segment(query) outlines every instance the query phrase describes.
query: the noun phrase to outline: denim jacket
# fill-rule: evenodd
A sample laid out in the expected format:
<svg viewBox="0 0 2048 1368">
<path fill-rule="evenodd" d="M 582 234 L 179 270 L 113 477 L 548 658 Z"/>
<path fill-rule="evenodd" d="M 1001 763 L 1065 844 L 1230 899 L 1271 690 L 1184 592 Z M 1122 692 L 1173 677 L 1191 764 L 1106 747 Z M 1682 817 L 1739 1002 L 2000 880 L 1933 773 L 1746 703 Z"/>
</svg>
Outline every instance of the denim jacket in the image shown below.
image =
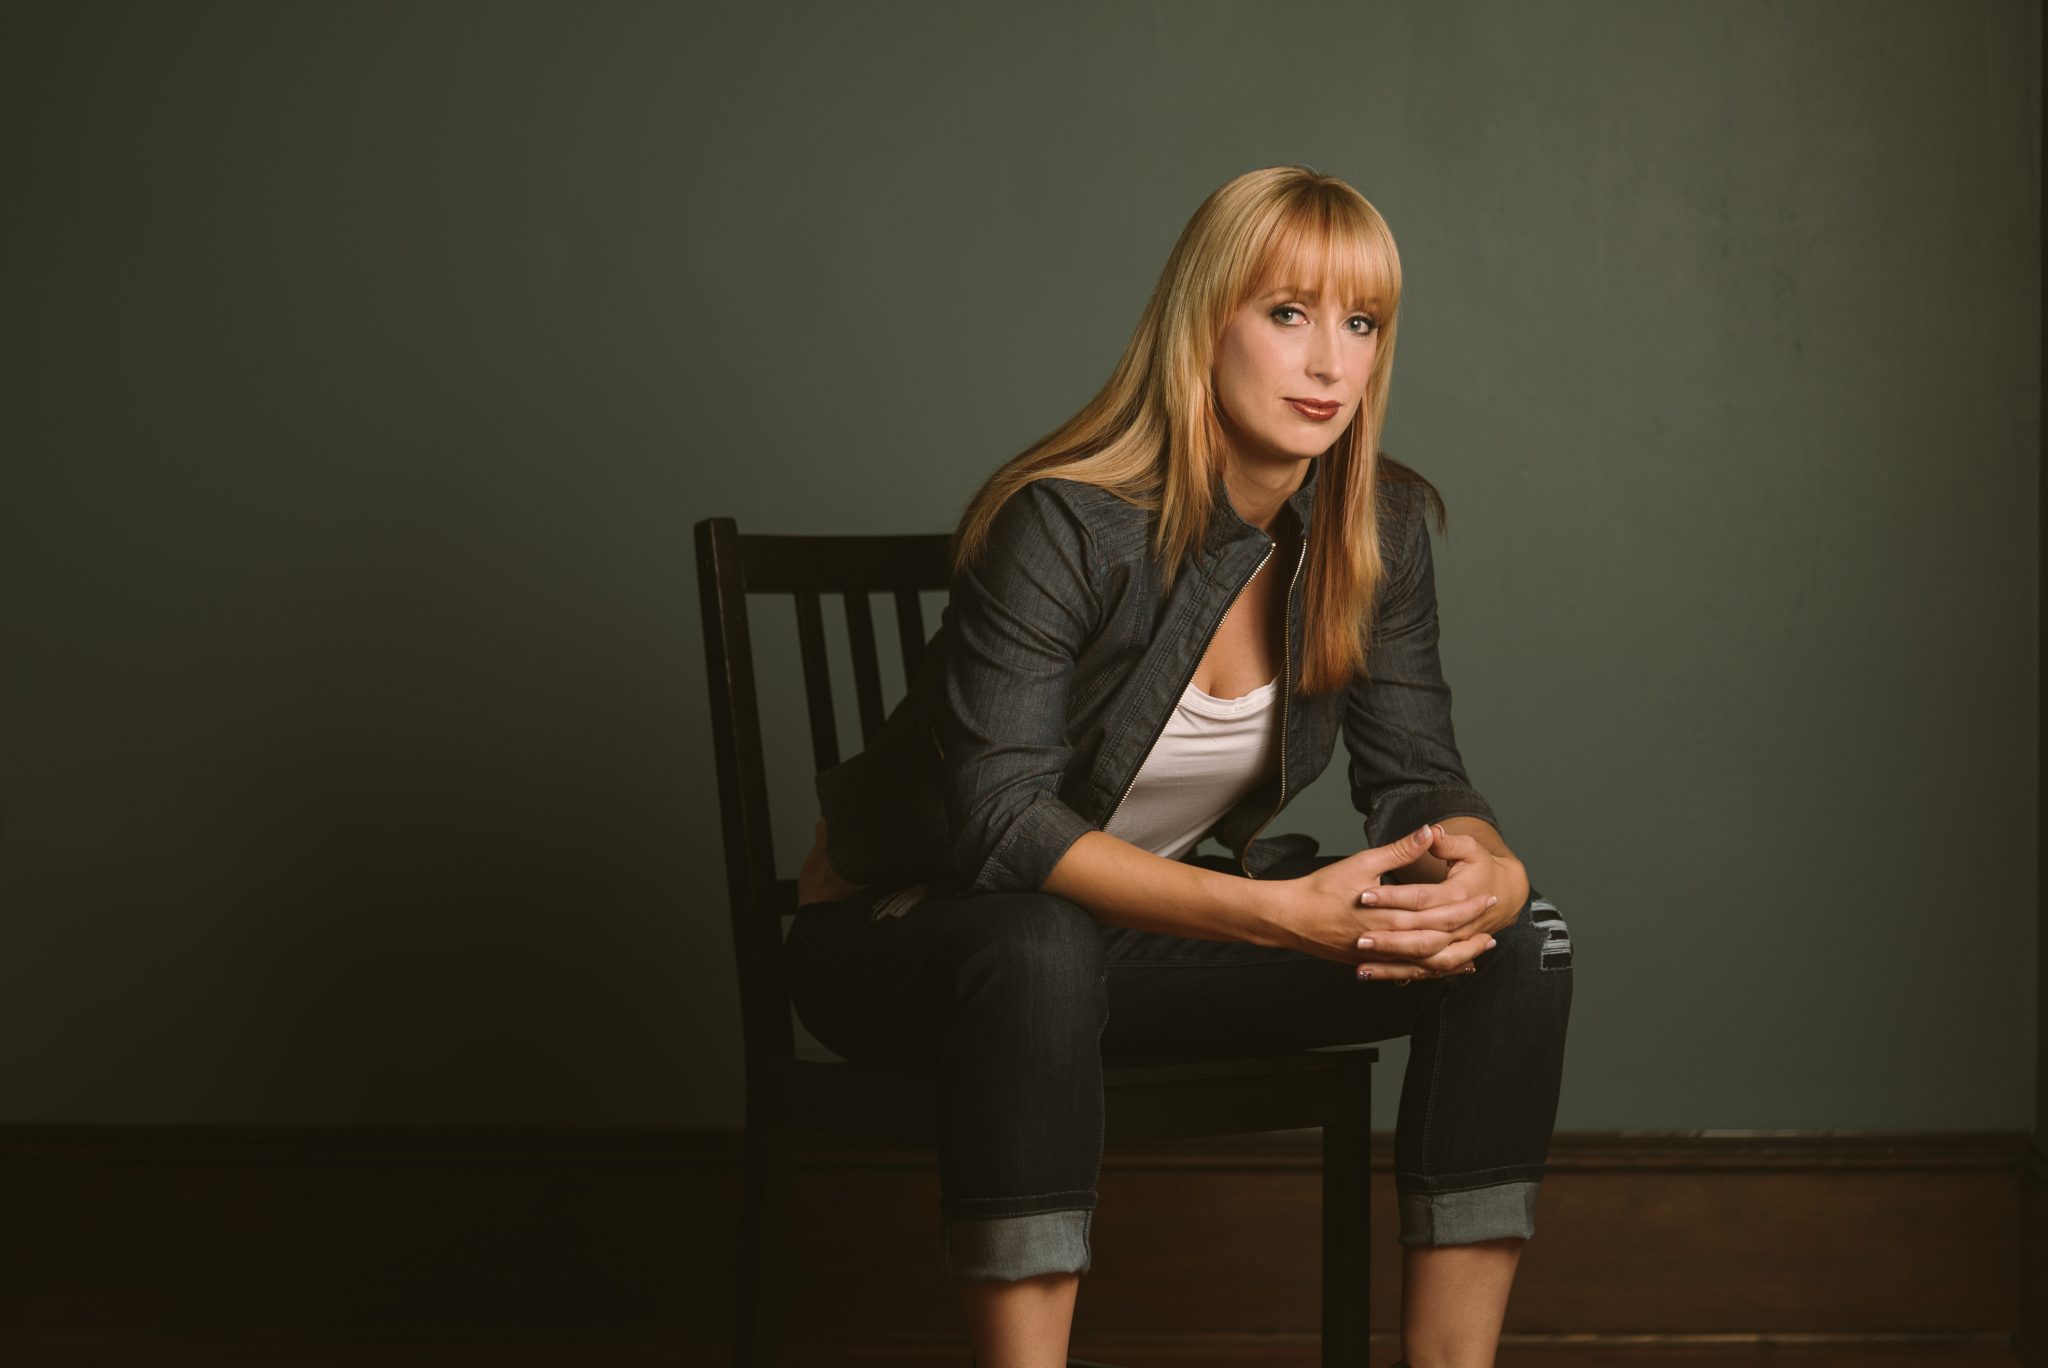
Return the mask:
<svg viewBox="0 0 2048 1368">
<path fill-rule="evenodd" d="M 910 688 L 865 750 L 815 778 L 833 869 L 854 884 L 936 882 L 958 892 L 1036 891 L 1079 836 L 1107 825 L 1181 698 L 1228 607 L 1277 543 L 1237 513 L 1220 481 L 1201 548 L 1164 596 L 1150 540 L 1156 516 L 1090 484 L 1054 477 L 1034 481 L 1004 502 L 976 566 L 952 577 L 949 602 Z M 1377 494 L 1385 574 L 1375 601 L 1375 630 L 1365 673 L 1340 691 L 1314 696 L 1298 692 L 1302 653 L 1301 553 L 1288 572 L 1280 766 L 1209 829 L 1252 878 L 1289 855 L 1315 853 L 1318 842 L 1304 834 L 1261 835 L 1288 803 L 1324 770 L 1340 733 L 1348 750 L 1350 801 L 1364 819 L 1364 846 L 1382 845 L 1431 821 L 1466 814 L 1500 825 L 1465 773 L 1453 734 L 1450 691 L 1441 674 L 1430 542 L 1417 485 L 1382 481 Z M 1308 526 L 1320 458 L 1285 504 L 1295 530 Z"/>
</svg>

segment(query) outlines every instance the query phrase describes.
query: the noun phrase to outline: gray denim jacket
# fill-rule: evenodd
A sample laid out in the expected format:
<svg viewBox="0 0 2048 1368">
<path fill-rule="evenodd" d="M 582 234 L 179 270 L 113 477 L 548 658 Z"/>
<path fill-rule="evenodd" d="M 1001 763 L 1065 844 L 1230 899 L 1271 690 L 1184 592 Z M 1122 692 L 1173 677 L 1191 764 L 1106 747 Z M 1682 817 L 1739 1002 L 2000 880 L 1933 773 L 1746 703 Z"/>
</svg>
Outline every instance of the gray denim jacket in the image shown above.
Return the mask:
<svg viewBox="0 0 2048 1368">
<path fill-rule="evenodd" d="M 1239 516 L 1219 483 L 1202 549 L 1164 597 L 1150 542 L 1154 515 L 1094 486 L 1057 477 L 1034 481 L 1004 503 L 976 567 L 952 578 L 949 602 L 911 686 L 866 750 L 815 778 L 833 868 L 854 884 L 934 882 L 959 892 L 1036 891 L 1076 839 L 1107 824 L 1173 712 L 1229 605 L 1277 544 Z M 1333 694 L 1301 695 L 1301 561 L 1290 568 L 1282 706 L 1284 741 L 1278 773 L 1230 809 L 1209 831 L 1253 878 L 1286 856 L 1316 852 L 1317 841 L 1298 832 L 1262 837 L 1263 829 L 1326 767 L 1340 733 L 1348 749 L 1351 803 L 1364 818 L 1364 846 L 1382 845 L 1433 820 L 1472 814 L 1500 827 L 1490 806 L 1467 779 L 1453 735 L 1450 690 L 1441 675 L 1430 543 L 1418 486 L 1383 481 L 1378 492 L 1384 576 L 1366 675 Z M 1296 528 L 1308 526 L 1320 459 L 1287 503 Z"/>
</svg>

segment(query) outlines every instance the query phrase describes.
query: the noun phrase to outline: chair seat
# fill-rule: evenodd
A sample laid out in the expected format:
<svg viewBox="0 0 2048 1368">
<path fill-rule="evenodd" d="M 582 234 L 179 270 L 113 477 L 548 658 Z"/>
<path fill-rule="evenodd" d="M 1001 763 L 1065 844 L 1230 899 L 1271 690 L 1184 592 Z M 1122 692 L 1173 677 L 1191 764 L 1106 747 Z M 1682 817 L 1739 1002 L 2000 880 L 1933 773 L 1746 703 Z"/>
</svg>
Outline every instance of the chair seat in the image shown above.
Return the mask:
<svg viewBox="0 0 2048 1368">
<path fill-rule="evenodd" d="M 1222 1076 L 1209 1071 L 1212 1066 L 1228 1062 L 1275 1063 L 1308 1059 L 1310 1063 L 1294 1067 L 1325 1067 L 1313 1061 L 1326 1057 L 1352 1055 L 1364 1050 L 1375 1061 L 1378 1055 L 1377 1047 L 1369 1044 L 1345 1043 L 1336 1045 L 1278 1050 L 1243 1050 L 1107 1051 L 1104 1055 L 1106 1073 L 1148 1069 L 1171 1069 L 1191 1066 L 1203 1070 L 1205 1076 Z M 797 1062 L 860 1068 L 873 1066 L 857 1065 L 812 1039 L 798 1038 L 792 1055 Z"/>
</svg>

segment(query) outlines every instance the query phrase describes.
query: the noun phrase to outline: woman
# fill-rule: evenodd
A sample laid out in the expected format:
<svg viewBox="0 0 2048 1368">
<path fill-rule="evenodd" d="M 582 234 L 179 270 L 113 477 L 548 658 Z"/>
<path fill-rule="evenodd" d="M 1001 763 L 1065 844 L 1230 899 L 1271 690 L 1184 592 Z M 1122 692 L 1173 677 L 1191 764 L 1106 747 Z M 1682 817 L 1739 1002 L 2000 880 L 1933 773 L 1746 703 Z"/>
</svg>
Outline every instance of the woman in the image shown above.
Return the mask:
<svg viewBox="0 0 2048 1368">
<path fill-rule="evenodd" d="M 1426 503 L 1444 518 L 1434 487 L 1379 451 L 1402 287 L 1398 257 L 1385 221 L 1351 186 L 1299 166 L 1244 174 L 1210 195 L 1181 234 L 1115 374 L 1079 415 L 992 474 L 955 531 L 950 602 L 908 694 L 864 753 L 818 777 L 822 812 L 787 947 L 792 999 L 808 1030 L 845 1058 L 936 1071 L 941 1079 L 942 1248 L 982 1365 L 1063 1364 L 1102 1157 L 1102 1049 L 1265 1049 L 1412 1037 L 1395 1139 L 1404 1276 L 1403 1352 L 1419 1365 L 1490 1364 L 1545 1161 L 1558 1097 L 1572 980 L 1566 927 L 1501 838 L 1492 809 L 1465 777 L 1441 672 Z M 1262 833 L 1327 763 L 1341 734 L 1369 848 L 1323 857 L 1309 836 Z M 1194 855 L 1206 836 L 1232 855 Z"/>
</svg>

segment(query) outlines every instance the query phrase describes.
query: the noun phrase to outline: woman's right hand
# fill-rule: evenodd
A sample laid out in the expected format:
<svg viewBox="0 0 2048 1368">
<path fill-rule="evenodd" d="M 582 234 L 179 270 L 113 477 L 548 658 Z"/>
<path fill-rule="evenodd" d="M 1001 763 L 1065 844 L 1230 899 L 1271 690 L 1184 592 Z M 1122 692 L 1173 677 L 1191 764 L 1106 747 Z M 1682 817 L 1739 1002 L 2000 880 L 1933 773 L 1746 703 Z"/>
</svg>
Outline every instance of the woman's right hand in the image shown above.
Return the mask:
<svg viewBox="0 0 2048 1368">
<path fill-rule="evenodd" d="M 1492 937 L 1479 930 L 1480 917 L 1495 900 L 1484 895 L 1450 901 L 1415 911 L 1361 905 L 1360 893 L 1380 885 L 1385 874 L 1413 863 L 1430 850 L 1438 832 L 1432 825 L 1384 846 L 1366 849 L 1295 879 L 1280 881 L 1283 922 L 1292 933 L 1296 950 L 1358 966 L 1361 980 L 1399 982 L 1471 971 L 1470 962 L 1494 944 Z M 1371 938 L 1371 948 L 1360 948 L 1361 937 Z"/>
<path fill-rule="evenodd" d="M 797 903 L 799 907 L 815 902 L 841 900 L 868 886 L 852 884 L 840 876 L 832 867 L 827 856 L 827 827 L 822 815 L 815 825 L 813 846 L 803 862 L 797 880 Z"/>
</svg>

